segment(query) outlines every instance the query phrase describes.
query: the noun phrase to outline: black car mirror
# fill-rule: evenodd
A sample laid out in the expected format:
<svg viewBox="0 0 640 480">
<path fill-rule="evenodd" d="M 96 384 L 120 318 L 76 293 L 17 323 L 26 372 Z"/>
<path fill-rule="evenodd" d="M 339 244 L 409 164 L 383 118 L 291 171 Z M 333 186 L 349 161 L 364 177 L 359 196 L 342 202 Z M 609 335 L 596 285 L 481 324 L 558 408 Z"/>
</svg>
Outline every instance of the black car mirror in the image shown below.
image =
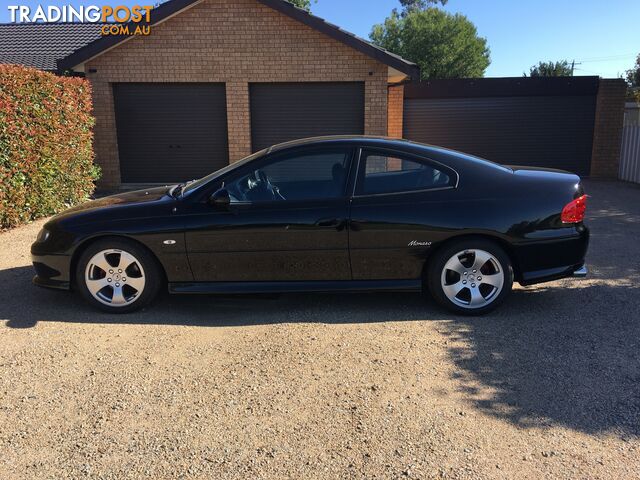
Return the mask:
<svg viewBox="0 0 640 480">
<path fill-rule="evenodd" d="M 209 204 L 217 208 L 222 209 L 226 209 L 230 205 L 231 201 L 229 193 L 225 188 L 221 188 L 213 193 L 209 198 Z"/>
</svg>

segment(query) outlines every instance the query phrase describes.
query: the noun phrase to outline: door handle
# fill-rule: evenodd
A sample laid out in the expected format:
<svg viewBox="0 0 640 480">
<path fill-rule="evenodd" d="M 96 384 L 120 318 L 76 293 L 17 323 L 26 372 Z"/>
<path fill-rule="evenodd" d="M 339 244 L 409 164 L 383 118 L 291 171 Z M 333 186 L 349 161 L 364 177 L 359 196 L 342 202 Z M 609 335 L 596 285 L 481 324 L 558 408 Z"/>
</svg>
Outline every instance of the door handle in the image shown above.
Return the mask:
<svg viewBox="0 0 640 480">
<path fill-rule="evenodd" d="M 317 227 L 326 228 L 335 228 L 339 230 L 343 228 L 345 221 L 344 219 L 332 218 L 322 219 L 318 220 L 315 224 Z"/>
</svg>

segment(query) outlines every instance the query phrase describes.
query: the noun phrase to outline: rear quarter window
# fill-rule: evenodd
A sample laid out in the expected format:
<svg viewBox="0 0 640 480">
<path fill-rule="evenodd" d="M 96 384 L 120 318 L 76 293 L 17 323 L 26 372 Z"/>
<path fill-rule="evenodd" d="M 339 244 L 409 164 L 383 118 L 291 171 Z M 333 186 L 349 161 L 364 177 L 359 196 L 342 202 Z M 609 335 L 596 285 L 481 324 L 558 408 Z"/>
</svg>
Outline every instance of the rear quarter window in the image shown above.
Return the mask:
<svg viewBox="0 0 640 480">
<path fill-rule="evenodd" d="M 370 152 L 364 151 L 361 158 L 361 169 L 359 173 L 356 191 L 357 195 L 366 195 L 387 194 L 436 189 L 451 187 L 455 186 L 456 178 L 455 172 L 426 160 L 406 157 L 400 155 L 377 152 Z"/>
</svg>

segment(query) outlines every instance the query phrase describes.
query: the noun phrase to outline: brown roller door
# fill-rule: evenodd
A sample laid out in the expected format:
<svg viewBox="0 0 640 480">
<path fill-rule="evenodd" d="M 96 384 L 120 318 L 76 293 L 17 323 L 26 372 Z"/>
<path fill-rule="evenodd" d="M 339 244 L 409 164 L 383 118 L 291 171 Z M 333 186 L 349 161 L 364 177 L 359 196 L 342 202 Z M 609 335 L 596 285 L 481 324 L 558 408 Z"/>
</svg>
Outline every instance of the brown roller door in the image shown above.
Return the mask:
<svg viewBox="0 0 640 480">
<path fill-rule="evenodd" d="M 226 97 L 224 84 L 186 83 L 120 83 L 113 86 L 121 177 L 123 183 L 173 183 L 201 177 L 228 164 Z"/>
<path fill-rule="evenodd" d="M 364 82 L 317 83 L 254 83 L 250 85 L 252 147 L 254 151 L 282 142 L 303 138 L 326 135 L 351 134 L 356 135 L 364 133 Z"/>
<path fill-rule="evenodd" d="M 597 85 L 598 79 L 589 77 L 565 78 L 529 78 L 436 80 L 407 85 L 405 89 L 404 112 L 404 137 L 410 140 L 437 145 L 476 155 L 502 164 L 525 165 L 563 169 L 583 175 L 589 175 L 592 151 Z"/>
</svg>

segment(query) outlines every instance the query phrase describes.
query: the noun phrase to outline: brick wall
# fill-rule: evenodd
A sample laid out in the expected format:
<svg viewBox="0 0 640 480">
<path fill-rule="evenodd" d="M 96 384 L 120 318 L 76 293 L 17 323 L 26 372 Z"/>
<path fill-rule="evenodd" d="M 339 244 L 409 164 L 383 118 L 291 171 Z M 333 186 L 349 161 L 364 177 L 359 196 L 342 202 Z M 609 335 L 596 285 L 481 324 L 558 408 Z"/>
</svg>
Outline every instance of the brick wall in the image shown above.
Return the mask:
<svg viewBox="0 0 640 480">
<path fill-rule="evenodd" d="M 397 86 L 388 86 L 388 93 L 387 116 L 387 136 L 395 138 L 403 138 L 403 115 L 404 93 L 404 85 L 399 85 Z"/>
<path fill-rule="evenodd" d="M 247 82 L 241 81 L 231 81 L 226 83 L 227 111 L 227 115 L 229 146 L 229 158 L 230 162 L 234 162 L 243 158 L 251 153 L 250 101 L 249 100 L 249 86 Z"/>
<path fill-rule="evenodd" d="M 225 82 L 226 86 L 230 160 L 235 161 L 251 153 L 248 83 L 253 82 L 300 81 L 365 81 L 365 134 L 387 135 L 387 66 L 291 18 L 253 0 L 206 0 L 152 28 L 149 37 L 134 37 L 88 62 L 84 70 L 96 69 L 96 73 L 87 73 L 87 78 L 92 82 L 94 95 L 96 161 L 103 167 L 102 187 L 120 184 L 120 174 L 111 83 L 119 82 Z"/>
<path fill-rule="evenodd" d="M 626 84 L 622 79 L 600 79 L 596 105 L 593 145 L 590 176 L 595 177 L 617 179 L 620 158 Z"/>
</svg>

